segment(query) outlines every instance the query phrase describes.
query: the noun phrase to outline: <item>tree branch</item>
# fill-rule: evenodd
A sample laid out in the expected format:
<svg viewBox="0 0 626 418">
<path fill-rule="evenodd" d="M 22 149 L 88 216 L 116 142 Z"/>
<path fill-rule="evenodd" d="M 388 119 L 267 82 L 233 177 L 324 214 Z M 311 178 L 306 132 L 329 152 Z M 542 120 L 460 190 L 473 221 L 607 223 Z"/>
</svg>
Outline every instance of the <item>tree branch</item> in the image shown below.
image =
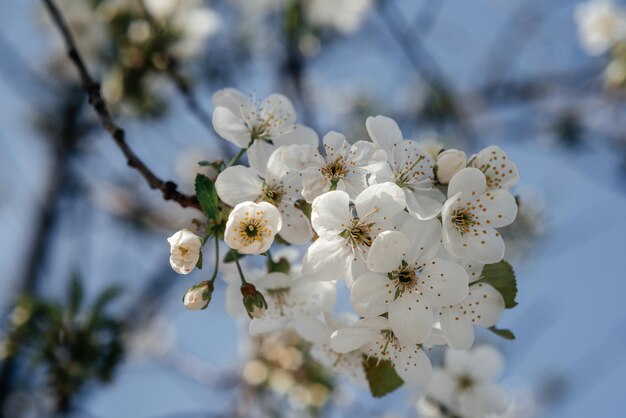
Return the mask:
<svg viewBox="0 0 626 418">
<path fill-rule="evenodd" d="M 99 85 L 91 76 L 77 48 L 72 34 L 59 10 L 53 0 L 42 0 L 48 11 L 55 25 L 61 33 L 66 46 L 68 55 L 79 73 L 83 88 L 88 96 L 89 103 L 96 113 L 102 126 L 110 135 L 127 159 L 127 164 L 141 174 L 152 189 L 160 190 L 165 200 L 173 200 L 185 208 L 190 207 L 202 210 L 195 196 L 183 194 L 177 190 L 177 186 L 174 182 L 162 180 L 147 167 L 128 145 L 125 138 L 125 131 L 115 123 L 101 94 Z"/>
</svg>

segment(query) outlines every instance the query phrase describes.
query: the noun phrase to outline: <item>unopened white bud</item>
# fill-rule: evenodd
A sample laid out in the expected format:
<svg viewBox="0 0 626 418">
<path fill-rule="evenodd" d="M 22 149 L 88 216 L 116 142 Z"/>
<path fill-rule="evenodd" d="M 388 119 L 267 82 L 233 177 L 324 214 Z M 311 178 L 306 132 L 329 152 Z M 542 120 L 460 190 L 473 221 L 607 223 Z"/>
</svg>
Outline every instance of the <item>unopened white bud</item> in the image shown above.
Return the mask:
<svg viewBox="0 0 626 418">
<path fill-rule="evenodd" d="M 437 156 L 436 169 L 436 174 L 438 181 L 442 184 L 447 185 L 455 174 L 466 166 L 467 158 L 466 154 L 462 151 L 454 149 L 449 149 L 442 152 Z"/>
<path fill-rule="evenodd" d="M 170 245 L 170 264 L 174 271 L 179 274 L 187 274 L 191 272 L 197 264 L 200 257 L 200 252 L 202 245 L 202 239 L 188 229 L 182 229 L 167 239 Z"/>
</svg>

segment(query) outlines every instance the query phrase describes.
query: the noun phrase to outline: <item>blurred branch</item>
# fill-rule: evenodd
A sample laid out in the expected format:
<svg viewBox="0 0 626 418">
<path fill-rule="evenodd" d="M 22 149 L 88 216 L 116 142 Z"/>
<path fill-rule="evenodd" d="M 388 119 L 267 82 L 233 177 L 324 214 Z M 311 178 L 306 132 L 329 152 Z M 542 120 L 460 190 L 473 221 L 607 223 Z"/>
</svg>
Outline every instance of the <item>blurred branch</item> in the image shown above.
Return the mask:
<svg viewBox="0 0 626 418">
<path fill-rule="evenodd" d="M 477 142 L 477 136 L 464 110 L 457 101 L 455 92 L 440 66 L 421 41 L 419 35 L 408 23 L 406 19 L 393 0 L 381 0 L 379 8 L 381 18 L 389 31 L 415 69 L 432 90 L 440 92 L 449 99 L 450 112 L 460 132 L 468 142 L 470 147 Z"/>
<path fill-rule="evenodd" d="M 188 108 L 191 113 L 206 130 L 212 134 L 214 133 L 211 114 L 205 110 L 199 101 L 187 78 L 181 74 L 178 68 L 179 64 L 177 60 L 166 51 L 166 65 L 164 70 L 172 81 L 178 91 L 183 97 Z M 156 33 L 160 33 L 163 29 L 147 9 L 143 0 L 137 0 L 142 12 L 152 28 Z"/>
<path fill-rule="evenodd" d="M 89 103 L 96 113 L 103 127 L 109 134 L 126 157 L 128 165 L 136 170 L 144 177 L 150 188 L 160 190 L 165 200 L 173 200 L 185 208 L 190 207 L 201 210 L 200 206 L 195 196 L 183 194 L 177 190 L 177 185 L 171 181 L 164 181 L 154 174 L 137 156 L 127 143 L 125 137 L 125 131 L 115 123 L 104 100 L 101 95 L 99 84 L 93 80 L 77 48 L 73 37 L 62 15 L 53 0 L 42 0 L 46 7 L 54 23 L 64 39 L 69 57 L 78 71 L 83 87 L 89 98 Z"/>
<path fill-rule="evenodd" d="M 432 30 L 436 22 L 445 0 L 424 0 L 422 5 L 415 18 L 414 23 L 417 32 L 424 38 L 428 36 Z"/>
</svg>

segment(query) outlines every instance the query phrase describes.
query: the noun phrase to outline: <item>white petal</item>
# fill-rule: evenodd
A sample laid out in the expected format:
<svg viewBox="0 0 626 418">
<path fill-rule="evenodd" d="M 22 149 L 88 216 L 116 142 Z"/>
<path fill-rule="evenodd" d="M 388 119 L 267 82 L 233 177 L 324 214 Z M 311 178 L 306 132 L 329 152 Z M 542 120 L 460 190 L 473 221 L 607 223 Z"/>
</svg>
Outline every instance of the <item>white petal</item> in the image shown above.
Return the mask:
<svg viewBox="0 0 626 418">
<path fill-rule="evenodd" d="M 468 296 L 458 305 L 459 310 L 464 313 L 472 324 L 483 327 L 489 327 L 494 325 L 500 320 L 505 308 L 504 300 L 501 294 L 492 286 L 486 283 L 476 283 L 470 287 Z"/>
<path fill-rule="evenodd" d="M 273 123 L 270 128 L 269 132 L 272 139 L 277 138 L 292 131 L 293 129 L 296 118 L 296 113 L 293 105 L 287 97 L 281 94 L 272 94 L 265 99 L 261 104 L 259 111 L 262 117 L 265 115 L 271 115 Z"/>
<path fill-rule="evenodd" d="M 491 346 L 482 345 L 473 349 L 470 353 L 470 371 L 472 376 L 477 379 L 484 382 L 496 379 L 502 371 L 504 367 L 504 361 L 501 353 Z"/>
<path fill-rule="evenodd" d="M 509 225 L 514 221 L 517 215 L 518 208 L 514 197 L 507 190 L 494 190 L 483 195 L 475 201 L 477 208 L 473 211 L 476 222 L 477 220 L 482 225 L 497 228 Z"/>
<path fill-rule="evenodd" d="M 425 221 L 421 221 L 411 217 L 404 222 L 400 230 L 406 237 L 410 237 L 410 244 L 407 250 L 407 256 L 406 261 L 410 264 L 420 264 L 425 263 L 433 259 L 439 251 L 441 240 L 441 225 L 439 221 L 435 219 Z"/>
<path fill-rule="evenodd" d="M 354 202 L 358 214 L 361 219 L 371 219 L 375 221 L 379 219 L 384 220 L 390 219 L 406 207 L 406 201 L 404 191 L 399 187 L 393 183 L 386 183 L 371 185 L 358 195 Z"/>
<path fill-rule="evenodd" d="M 481 385 L 475 388 L 475 394 L 487 414 L 492 414 L 497 415 L 505 413 L 509 404 L 508 394 L 501 388 L 494 384 L 484 384 L 486 385 Z"/>
<path fill-rule="evenodd" d="M 408 385 L 420 388 L 425 389 L 431 381 L 433 372 L 430 360 L 423 350 L 413 343 L 412 345 L 402 347 L 393 347 L 392 350 L 394 368 L 398 374 Z"/>
<path fill-rule="evenodd" d="M 252 336 L 268 333 L 276 331 L 283 329 L 287 326 L 287 321 L 283 319 L 275 318 L 270 318 L 265 314 L 262 318 L 253 318 L 250 322 L 249 327 L 249 331 Z"/>
<path fill-rule="evenodd" d="M 319 138 L 316 132 L 311 128 L 304 125 L 296 124 L 294 129 L 290 132 L 277 138 L 273 141 L 276 146 L 292 145 L 293 144 L 308 145 L 315 149 L 317 149 L 319 145 Z"/>
<path fill-rule="evenodd" d="M 419 219 L 424 220 L 435 218 L 441 211 L 443 201 L 422 193 L 404 189 L 406 194 L 407 208 L 411 214 Z"/>
<path fill-rule="evenodd" d="M 388 311 L 388 305 L 394 299 L 395 288 L 390 280 L 385 276 L 374 273 L 366 273 L 358 278 L 352 286 L 350 294 L 350 301 L 352 306 L 356 313 L 362 316 L 378 316 Z"/>
<path fill-rule="evenodd" d="M 446 373 L 442 370 L 438 369 L 434 371 L 434 372 L 430 383 L 426 392 L 427 396 L 431 397 L 437 401 L 447 405 L 451 404 L 456 385 L 456 382 Z"/>
<path fill-rule="evenodd" d="M 505 252 L 505 247 L 504 242 L 500 234 L 494 229 L 487 227 L 475 226 L 475 227 L 463 236 L 463 237 L 468 245 L 468 250 L 467 254 L 472 258 L 484 264 L 490 264 L 498 262 L 503 259 Z"/>
<path fill-rule="evenodd" d="M 470 321 L 456 308 L 444 308 L 439 317 L 442 331 L 447 343 L 455 350 L 467 350 L 472 346 L 474 339 L 474 330 Z"/>
<path fill-rule="evenodd" d="M 470 166 L 477 168 L 483 172 L 487 179 L 487 184 L 489 189 L 505 189 L 513 186 L 519 181 L 519 172 L 517 166 L 513 161 L 509 160 L 507 154 L 497 146 L 493 145 L 482 150 L 470 159 Z"/>
<path fill-rule="evenodd" d="M 405 234 L 397 231 L 385 231 L 379 235 L 372 243 L 367 259 L 367 266 L 369 270 L 379 273 L 387 273 L 399 269 L 403 260 L 407 259 L 407 250 L 409 243 Z"/>
<path fill-rule="evenodd" d="M 442 241 L 446 249 L 450 255 L 456 258 L 466 258 L 468 254 L 468 249 L 469 247 L 464 238 L 456 228 L 444 226 L 442 229 Z"/>
<path fill-rule="evenodd" d="M 304 317 L 300 317 L 295 319 L 295 329 L 300 336 L 307 341 L 316 344 L 327 344 L 330 340 L 331 330 L 326 324 L 314 316 L 308 316 Z"/>
<path fill-rule="evenodd" d="M 271 227 L 275 233 L 281 232 L 282 224 L 282 219 L 280 213 L 277 208 L 273 205 L 267 202 L 259 202 L 258 205 L 264 213 L 264 219 L 268 221 L 267 225 Z"/>
<path fill-rule="evenodd" d="M 313 236 L 313 232 L 309 220 L 302 211 L 296 208 L 289 203 L 285 204 L 281 203 L 279 206 L 283 222 L 282 228 L 280 232 L 281 237 L 290 244 L 299 245 L 305 244 L 311 240 Z"/>
<path fill-rule="evenodd" d="M 335 280 L 346 274 L 350 261 L 353 257 L 351 249 L 346 244 L 342 238 L 338 238 L 333 240 L 327 240 L 319 238 L 308 249 L 303 258 L 302 267 L 302 273 L 314 280 L 327 281 Z"/>
<path fill-rule="evenodd" d="M 224 139 L 236 145 L 241 148 L 247 148 L 251 141 L 250 133 L 240 116 L 236 115 L 230 110 L 224 107 L 216 107 L 213 114 L 212 120 L 213 126 L 217 134 Z"/>
<path fill-rule="evenodd" d="M 225 203 L 231 206 L 234 206 L 245 201 L 255 201 L 261 197 L 263 185 L 262 181 L 252 169 L 242 166 L 233 166 L 226 169 L 219 174 L 215 182 L 216 190 L 220 199 Z"/>
<path fill-rule="evenodd" d="M 352 327 L 344 328 L 334 331 L 331 335 L 330 341 L 332 349 L 339 353 L 347 353 L 358 349 L 367 344 L 377 337 L 379 332 L 373 329 L 363 327 L 356 326 Z"/>
<path fill-rule="evenodd" d="M 230 110 L 234 115 L 242 115 L 242 108 L 246 113 L 250 105 L 250 99 L 239 90 L 232 88 L 225 88 L 213 93 L 212 100 L 214 107 L 224 107 Z"/>
<path fill-rule="evenodd" d="M 465 350 L 461 351 L 462 350 L 447 349 L 444 354 L 444 362 L 446 370 L 455 375 L 459 375 L 468 374 L 470 370 L 470 352 Z"/>
<path fill-rule="evenodd" d="M 277 147 L 262 140 L 255 140 L 248 149 L 247 154 L 250 167 L 261 177 L 266 177 L 266 173 L 269 159 Z"/>
<path fill-rule="evenodd" d="M 453 196 L 457 193 L 462 192 L 463 198 L 464 201 L 471 198 L 474 196 L 479 196 L 485 193 L 487 189 L 486 186 L 486 180 L 484 174 L 479 170 L 475 168 L 465 168 L 458 171 L 451 180 L 448 187 L 448 196 L 449 198 Z"/>
<path fill-rule="evenodd" d="M 350 151 L 347 157 L 347 161 L 351 162 L 360 167 L 368 167 L 378 162 L 385 161 L 386 159 L 386 153 L 384 150 L 380 149 L 374 144 L 370 142 L 361 140 L 356 142 L 350 147 Z"/>
<path fill-rule="evenodd" d="M 425 265 L 423 269 L 419 274 L 418 280 L 424 301 L 433 306 L 440 307 L 446 305 L 452 305 L 461 302 L 468 294 L 468 283 L 469 281 L 467 273 L 463 267 L 454 262 L 437 258 Z"/>
<path fill-rule="evenodd" d="M 369 135 L 373 142 L 389 154 L 391 151 L 394 143 L 402 142 L 404 138 L 396 122 L 392 119 L 385 116 L 380 115 L 373 117 L 368 117 L 366 121 L 366 127 Z"/>
<path fill-rule="evenodd" d="M 334 238 L 343 231 L 351 227 L 350 198 L 348 194 L 342 191 L 331 191 L 320 196 L 315 199 L 312 204 L 311 224 L 320 237 L 327 239 Z"/>
<path fill-rule="evenodd" d="M 434 321 L 434 313 L 425 303 L 418 299 L 418 295 L 415 292 L 407 290 L 394 301 L 390 304 L 388 319 L 394 333 L 401 342 L 405 344 L 418 344 L 423 342 L 430 334 Z"/>
</svg>

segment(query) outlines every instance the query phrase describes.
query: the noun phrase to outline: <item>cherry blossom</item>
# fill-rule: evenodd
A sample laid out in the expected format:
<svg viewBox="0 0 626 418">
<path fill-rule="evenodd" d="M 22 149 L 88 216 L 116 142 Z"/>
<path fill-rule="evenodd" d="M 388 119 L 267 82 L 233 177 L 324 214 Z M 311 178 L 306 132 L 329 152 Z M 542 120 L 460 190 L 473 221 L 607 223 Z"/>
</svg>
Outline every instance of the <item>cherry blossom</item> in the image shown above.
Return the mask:
<svg viewBox="0 0 626 418">
<path fill-rule="evenodd" d="M 514 198 L 508 191 L 499 189 L 488 191 L 485 175 L 479 170 L 475 168 L 466 168 L 459 171 L 452 179 L 448 188 L 448 200 L 444 203 L 442 211 L 442 235 L 444 246 L 454 257 L 463 259 L 469 257 L 485 264 L 498 262 L 503 258 L 505 249 L 504 242 L 500 234 L 496 229 L 510 224 L 515 220 L 517 213 L 517 205 Z"/>
<path fill-rule="evenodd" d="M 351 289 L 351 303 L 356 312 L 363 316 L 377 316 L 387 312 L 391 328 L 398 339 L 408 344 L 423 343 L 430 334 L 435 321 L 435 308 L 456 304 L 462 301 L 468 293 L 468 277 L 463 267 L 453 262 L 436 257 L 440 244 L 441 225 L 437 220 L 421 221 L 414 219 L 408 219 L 399 231 L 389 231 L 381 233 L 373 242 L 367 260 L 367 266 L 371 272 L 358 277 Z"/>
<path fill-rule="evenodd" d="M 379 233 L 395 228 L 397 221 L 396 215 L 402 212 L 406 204 L 403 190 L 392 183 L 384 183 L 370 186 L 357 196 L 352 207 L 348 193 L 341 191 L 334 191 L 326 193 L 314 200 L 312 206 L 312 226 L 319 237 L 308 249 L 303 258 L 302 270 L 305 275 L 315 276 L 323 280 L 335 280 L 347 274 L 357 277 L 356 271 L 365 271 L 365 260 L 373 241 Z"/>
<path fill-rule="evenodd" d="M 280 231 L 282 224 L 282 220 L 278 209 L 270 203 L 264 202 L 256 203 L 249 201 L 245 201 L 235 206 L 229 215 L 225 230 L 224 240 L 230 248 L 244 254 L 260 254 L 266 252 L 273 243 L 275 235 Z"/>
<path fill-rule="evenodd" d="M 433 170 L 435 162 L 428 152 L 420 147 L 415 141 L 405 140 L 398 126 L 395 121 L 386 116 L 369 117 L 366 122 L 367 131 L 373 142 L 379 147 L 386 152 L 388 163 L 376 166 L 371 180 L 376 183 L 393 182 L 403 189 L 405 193 L 409 212 L 420 219 L 431 219 L 439 214 L 445 197 L 435 186 L 435 176 Z"/>
</svg>

